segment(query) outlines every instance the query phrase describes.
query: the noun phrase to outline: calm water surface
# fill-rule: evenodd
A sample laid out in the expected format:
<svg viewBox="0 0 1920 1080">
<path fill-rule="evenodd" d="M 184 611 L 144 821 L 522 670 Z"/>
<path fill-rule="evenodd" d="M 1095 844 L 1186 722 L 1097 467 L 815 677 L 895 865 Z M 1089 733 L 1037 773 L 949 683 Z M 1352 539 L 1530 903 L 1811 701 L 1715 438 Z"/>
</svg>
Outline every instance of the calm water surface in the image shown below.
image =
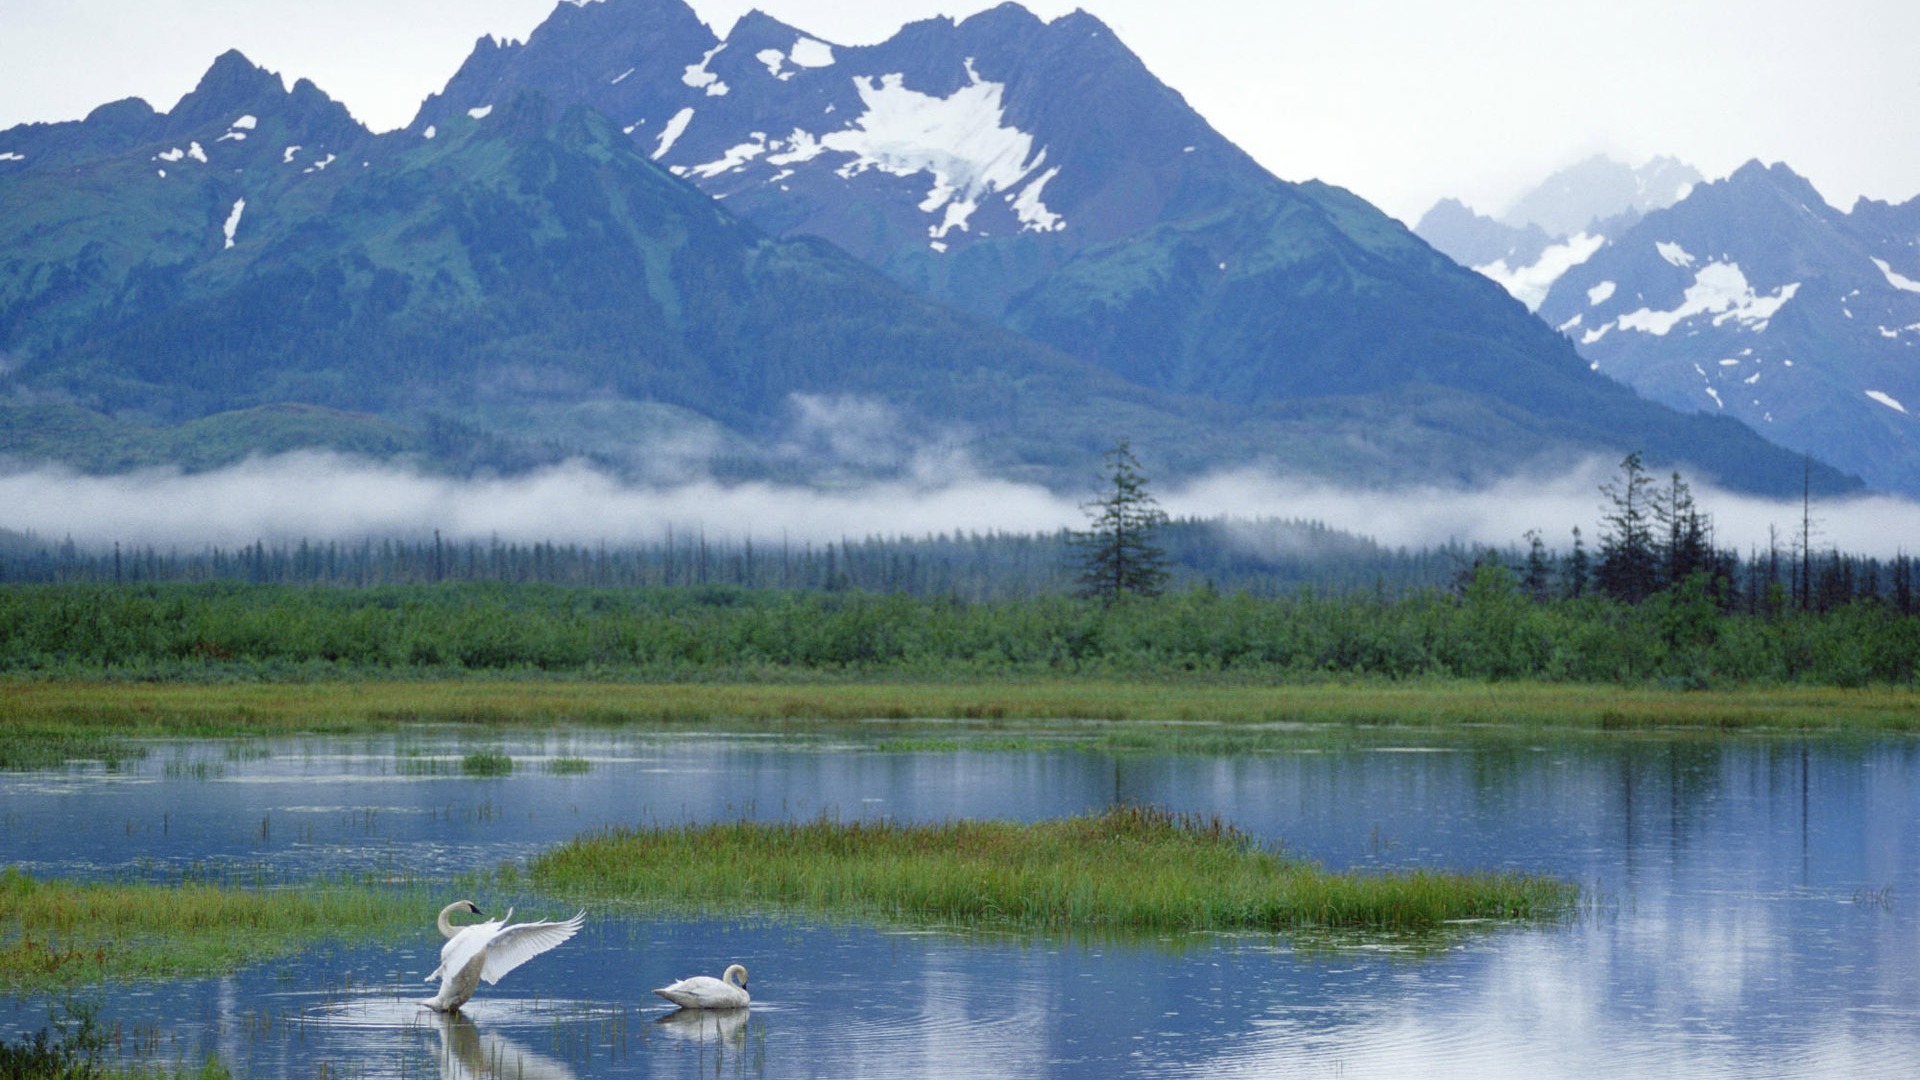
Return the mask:
<svg viewBox="0 0 1920 1080">
<path fill-rule="evenodd" d="M 386 867 L 436 875 L 496 866 L 606 824 L 807 817 L 1042 817 L 1100 810 L 1120 798 L 1215 814 L 1334 867 L 1514 868 L 1560 875 L 1583 884 L 1592 903 L 1565 926 L 1463 930 L 1442 942 L 1320 941 L 1256 935 L 1117 942 L 913 932 L 789 921 L 720 921 L 596 912 L 582 935 L 482 992 L 457 1021 L 418 1008 L 439 943 L 423 911 L 419 939 L 396 946 L 324 950 L 221 980 L 141 986 L 102 997 L 103 1013 L 162 1062 L 216 1053 L 240 1075 L 265 1077 L 992 1076 L 1912 1076 L 1920 1069 L 1920 745 L 1911 740 L 1711 743 L 1648 741 L 1162 757 L 1083 753 L 882 753 L 856 746 L 740 738 L 640 738 L 588 734 L 472 743 L 430 733 L 390 738 L 164 746 L 134 765 L 0 776 L 0 860 L 46 876 L 175 877 L 188 868 L 267 868 L 273 874 Z M 677 1016 L 647 989 L 737 960 L 750 966 L 756 1005 L 743 1016 Z M 460 755 L 483 746 L 515 758 L 510 777 L 461 777 Z M 10 1032 L 41 1025 L 45 1001 L 0 1001 Z M 549 774 L 541 764 L 562 755 L 591 762 L 583 775 Z"/>
</svg>

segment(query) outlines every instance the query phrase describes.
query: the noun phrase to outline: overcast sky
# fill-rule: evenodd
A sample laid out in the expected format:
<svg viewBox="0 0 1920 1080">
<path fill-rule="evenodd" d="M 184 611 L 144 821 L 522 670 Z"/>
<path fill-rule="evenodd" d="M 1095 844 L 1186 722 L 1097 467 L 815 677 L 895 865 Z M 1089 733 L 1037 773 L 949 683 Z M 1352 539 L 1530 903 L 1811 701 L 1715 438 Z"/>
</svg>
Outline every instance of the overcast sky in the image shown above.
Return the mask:
<svg viewBox="0 0 1920 1080">
<path fill-rule="evenodd" d="M 1632 163 L 1670 153 L 1719 178 L 1750 158 L 1789 163 L 1843 210 L 1861 195 L 1898 202 L 1920 195 L 1920 4 L 1907 0 L 1372 0 L 1030 0 L 1027 7 L 1049 19 L 1081 6 L 1097 15 L 1221 131 L 1286 180 L 1318 178 L 1348 187 L 1410 224 L 1440 196 L 1454 195 L 1491 214 L 1560 166 L 1601 151 Z M 440 88 L 483 33 L 522 39 L 554 8 L 554 0 L 0 0 L 0 125 L 78 118 L 100 103 L 132 95 L 168 110 L 220 52 L 233 46 L 290 81 L 307 76 L 379 131 L 404 125 L 425 95 Z M 693 8 L 720 33 L 752 6 L 840 45 L 881 41 L 907 19 L 964 15 L 992 5 L 983 0 L 693 0 Z"/>
</svg>

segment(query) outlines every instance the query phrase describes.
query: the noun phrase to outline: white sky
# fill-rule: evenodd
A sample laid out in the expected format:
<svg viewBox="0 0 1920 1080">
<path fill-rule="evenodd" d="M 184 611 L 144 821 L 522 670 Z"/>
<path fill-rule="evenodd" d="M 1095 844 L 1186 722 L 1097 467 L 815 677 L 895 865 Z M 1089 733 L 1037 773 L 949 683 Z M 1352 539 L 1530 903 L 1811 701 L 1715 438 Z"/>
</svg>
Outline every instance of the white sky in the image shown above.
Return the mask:
<svg viewBox="0 0 1920 1080">
<path fill-rule="evenodd" d="M 1080 6 L 1092 11 L 1220 130 L 1284 179 L 1321 178 L 1347 187 L 1411 224 L 1439 196 L 1454 195 L 1491 214 L 1555 169 L 1598 151 L 1632 162 L 1670 153 L 1718 178 L 1750 158 L 1789 163 L 1843 210 L 1859 195 L 1901 202 L 1920 194 L 1920 116 L 1920 5 L 1908 0 L 1314 0 L 1029 0 L 1028 7 L 1048 19 Z M 23 121 L 75 119 L 105 101 L 136 95 L 168 110 L 222 50 L 233 46 L 289 79 L 308 77 L 376 130 L 402 126 L 425 95 L 443 85 L 481 34 L 523 38 L 552 10 L 555 0 L 0 0 L 0 129 Z M 980 0 L 693 0 L 695 11 L 721 31 L 754 5 L 830 41 L 851 45 L 884 39 L 905 20 L 940 14 L 962 16 L 992 5 Z"/>
</svg>

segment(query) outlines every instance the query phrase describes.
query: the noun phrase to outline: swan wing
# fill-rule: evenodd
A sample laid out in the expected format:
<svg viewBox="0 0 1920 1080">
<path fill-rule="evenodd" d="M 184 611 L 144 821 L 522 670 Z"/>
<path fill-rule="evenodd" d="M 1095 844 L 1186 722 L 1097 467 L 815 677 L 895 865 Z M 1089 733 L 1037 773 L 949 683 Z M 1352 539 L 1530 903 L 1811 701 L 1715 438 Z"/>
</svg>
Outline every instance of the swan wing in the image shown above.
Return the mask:
<svg viewBox="0 0 1920 1080">
<path fill-rule="evenodd" d="M 489 984 L 497 983 L 500 978 L 533 957 L 550 950 L 567 940 L 582 927 L 584 916 L 582 912 L 567 920 L 555 922 L 545 921 L 519 924 L 501 928 L 485 945 L 485 960 L 480 976 Z"/>
</svg>

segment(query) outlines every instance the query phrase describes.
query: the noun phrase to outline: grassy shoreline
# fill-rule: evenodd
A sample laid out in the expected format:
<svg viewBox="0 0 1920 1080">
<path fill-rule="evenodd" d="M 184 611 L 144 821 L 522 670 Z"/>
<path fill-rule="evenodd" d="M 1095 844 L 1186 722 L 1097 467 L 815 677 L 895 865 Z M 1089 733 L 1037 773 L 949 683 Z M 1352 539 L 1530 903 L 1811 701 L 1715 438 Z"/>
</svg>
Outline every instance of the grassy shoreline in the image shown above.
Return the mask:
<svg viewBox="0 0 1920 1080">
<path fill-rule="evenodd" d="M 988 728 L 1075 724 L 1090 732 L 1120 724 L 1177 736 L 1181 729 L 1336 727 L 1455 733 L 1490 730 L 1605 732 L 1635 731 L 1920 733 L 1920 691 L 1903 688 L 1842 689 L 1790 687 L 1687 691 L 1555 683 L 1438 681 L 1258 685 L 1208 681 L 1076 679 L 988 682 L 640 683 L 513 679 L 396 680 L 194 684 L 0 679 L 0 739 L 55 741 L 73 748 L 72 757 L 95 757 L 111 739 L 383 733 L 420 723 L 503 730 L 566 727 L 820 731 L 878 721 L 931 732 L 957 721 Z"/>
</svg>

